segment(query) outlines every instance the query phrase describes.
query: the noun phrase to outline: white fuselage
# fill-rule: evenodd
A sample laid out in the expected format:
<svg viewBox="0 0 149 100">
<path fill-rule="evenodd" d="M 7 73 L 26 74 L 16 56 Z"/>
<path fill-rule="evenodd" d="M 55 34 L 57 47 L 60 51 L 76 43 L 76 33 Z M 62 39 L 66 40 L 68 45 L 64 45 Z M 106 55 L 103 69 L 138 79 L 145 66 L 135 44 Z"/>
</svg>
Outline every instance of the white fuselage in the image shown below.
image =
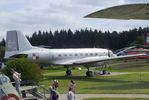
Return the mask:
<svg viewBox="0 0 149 100">
<path fill-rule="evenodd" d="M 51 49 L 39 48 L 35 47 L 34 49 L 28 50 L 21 53 L 26 54 L 28 55 L 28 59 L 36 62 L 43 63 L 51 64 L 56 65 L 54 64 L 61 65 L 71 65 L 73 61 L 80 59 L 94 57 L 107 57 L 116 56 L 112 53 L 113 52 L 106 49 L 96 48 L 92 48 L 76 49 Z"/>
</svg>

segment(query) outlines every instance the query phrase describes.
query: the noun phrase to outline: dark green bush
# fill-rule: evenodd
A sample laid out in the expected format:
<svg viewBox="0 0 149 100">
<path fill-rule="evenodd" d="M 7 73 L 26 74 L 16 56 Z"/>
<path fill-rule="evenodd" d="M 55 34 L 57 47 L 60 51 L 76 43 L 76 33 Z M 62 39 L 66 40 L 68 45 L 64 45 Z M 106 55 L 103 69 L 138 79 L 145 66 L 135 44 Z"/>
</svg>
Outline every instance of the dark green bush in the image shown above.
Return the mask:
<svg viewBox="0 0 149 100">
<path fill-rule="evenodd" d="M 38 82 L 39 82 L 39 81 L 41 78 L 41 73 L 40 69 L 38 65 L 26 59 L 19 59 L 21 58 L 17 59 L 10 60 L 6 63 L 6 67 L 4 68 L 3 73 L 5 74 L 12 79 L 11 69 L 13 68 L 14 70 L 20 73 L 21 73 L 21 77 L 22 81 L 31 80 Z"/>
<path fill-rule="evenodd" d="M 0 47 L 0 60 L 1 62 L 4 57 L 5 51 L 5 47 L 1 46 Z"/>
</svg>

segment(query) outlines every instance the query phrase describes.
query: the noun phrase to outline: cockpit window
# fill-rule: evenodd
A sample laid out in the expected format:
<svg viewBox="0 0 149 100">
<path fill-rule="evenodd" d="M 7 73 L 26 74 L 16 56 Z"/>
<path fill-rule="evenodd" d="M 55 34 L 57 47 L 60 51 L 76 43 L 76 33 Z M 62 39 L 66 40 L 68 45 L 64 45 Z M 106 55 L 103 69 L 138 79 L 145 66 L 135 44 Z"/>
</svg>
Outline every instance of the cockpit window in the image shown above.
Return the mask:
<svg viewBox="0 0 149 100">
<path fill-rule="evenodd" d="M 1 74 L 0 75 L 0 84 L 2 84 L 10 82 L 10 81 L 9 77 L 5 76 L 7 75 Z"/>
</svg>

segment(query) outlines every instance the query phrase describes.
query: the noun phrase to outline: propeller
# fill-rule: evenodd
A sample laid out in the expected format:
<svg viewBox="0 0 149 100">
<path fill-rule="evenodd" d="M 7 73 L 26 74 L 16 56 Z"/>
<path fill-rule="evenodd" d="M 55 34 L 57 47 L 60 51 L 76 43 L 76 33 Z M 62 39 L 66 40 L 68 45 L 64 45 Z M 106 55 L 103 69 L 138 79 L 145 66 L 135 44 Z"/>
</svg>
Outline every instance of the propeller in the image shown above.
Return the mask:
<svg viewBox="0 0 149 100">
<path fill-rule="evenodd" d="M 110 57 L 110 50 L 108 48 L 108 57 Z"/>
<path fill-rule="evenodd" d="M 108 49 L 107 48 L 108 52 L 108 57 L 111 57 L 111 53 L 109 52 L 112 50 Z"/>
</svg>

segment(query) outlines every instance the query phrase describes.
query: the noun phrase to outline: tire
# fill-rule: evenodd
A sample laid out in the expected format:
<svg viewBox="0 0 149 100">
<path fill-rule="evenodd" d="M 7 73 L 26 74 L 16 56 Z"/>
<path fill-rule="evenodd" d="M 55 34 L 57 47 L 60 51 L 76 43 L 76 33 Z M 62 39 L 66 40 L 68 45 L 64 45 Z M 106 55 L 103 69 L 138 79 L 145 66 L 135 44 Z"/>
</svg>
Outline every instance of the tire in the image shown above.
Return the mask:
<svg viewBox="0 0 149 100">
<path fill-rule="evenodd" d="M 66 72 L 66 76 L 72 76 L 72 74 L 71 70 L 67 70 Z"/>
<path fill-rule="evenodd" d="M 86 74 L 87 77 L 93 77 L 93 72 L 91 71 L 87 71 Z"/>
</svg>

